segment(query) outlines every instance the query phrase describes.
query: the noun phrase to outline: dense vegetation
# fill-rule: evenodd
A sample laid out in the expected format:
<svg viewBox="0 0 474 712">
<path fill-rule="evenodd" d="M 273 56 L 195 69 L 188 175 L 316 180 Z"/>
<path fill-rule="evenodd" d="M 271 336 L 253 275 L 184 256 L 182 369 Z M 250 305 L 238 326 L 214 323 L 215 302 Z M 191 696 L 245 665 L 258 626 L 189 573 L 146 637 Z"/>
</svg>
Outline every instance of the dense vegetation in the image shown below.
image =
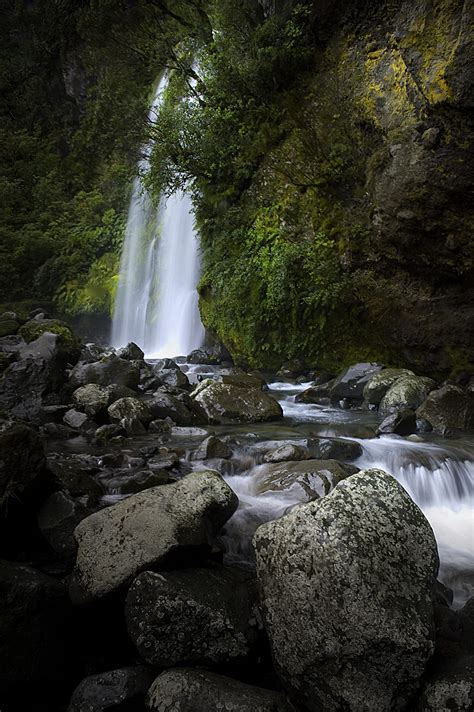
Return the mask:
<svg viewBox="0 0 474 712">
<path fill-rule="evenodd" d="M 192 189 L 203 250 L 203 274 L 200 286 L 201 310 L 206 326 L 225 342 L 237 359 L 260 367 L 299 357 L 308 364 L 331 365 L 366 358 L 438 371 L 466 366 L 472 312 L 466 293 L 472 274 L 472 212 L 465 198 L 473 189 L 467 166 L 473 133 L 469 113 L 469 77 L 466 73 L 463 4 L 454 0 L 429 3 L 426 9 L 383 3 L 376 8 L 362 0 L 349 6 L 302 1 L 160 0 L 65 2 L 11 3 L 0 58 L 4 96 L 2 142 L 5 196 L 1 209 L 2 299 L 51 298 L 63 312 L 109 311 L 116 281 L 129 191 L 142 143 L 152 135 L 155 147 L 148 182 L 155 195 L 186 185 Z M 147 123 L 147 106 L 154 82 L 165 68 L 172 70 L 166 101 L 156 122 Z"/>
</svg>

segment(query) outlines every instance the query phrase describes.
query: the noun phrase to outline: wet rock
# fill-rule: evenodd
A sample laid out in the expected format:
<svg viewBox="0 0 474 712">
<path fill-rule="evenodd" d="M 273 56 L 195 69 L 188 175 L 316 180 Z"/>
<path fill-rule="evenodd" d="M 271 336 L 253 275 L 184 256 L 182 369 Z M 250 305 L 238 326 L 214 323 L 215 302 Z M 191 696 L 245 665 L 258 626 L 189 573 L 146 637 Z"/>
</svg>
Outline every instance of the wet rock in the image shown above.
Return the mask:
<svg viewBox="0 0 474 712">
<path fill-rule="evenodd" d="M 275 463 L 287 461 L 298 461 L 311 459 L 311 454 L 307 448 L 293 443 L 286 443 L 278 447 L 268 451 L 264 456 L 264 461 L 268 463 Z"/>
<path fill-rule="evenodd" d="M 143 351 L 134 342 L 130 342 L 126 346 L 121 348 L 117 350 L 116 354 L 119 358 L 130 361 L 139 361 L 143 360 L 145 355 Z"/>
<path fill-rule="evenodd" d="M 407 369 L 389 368 L 384 368 L 383 370 L 371 376 L 364 387 L 363 394 L 364 399 L 369 405 L 379 406 L 382 399 L 391 386 L 404 376 L 415 376 L 413 372 Z"/>
<path fill-rule="evenodd" d="M 66 323 L 56 319 L 43 319 L 35 318 L 22 325 L 18 332 L 24 339 L 28 343 L 39 340 L 46 333 L 57 335 L 57 347 L 61 354 L 65 362 L 75 363 L 80 353 L 80 342 L 70 328 Z"/>
<path fill-rule="evenodd" d="M 320 438 L 315 441 L 311 441 L 311 446 L 314 444 L 318 457 L 325 460 L 330 459 L 346 461 L 351 461 L 356 459 L 361 456 L 363 451 L 361 445 L 356 442 L 344 439 L 330 438 Z"/>
<path fill-rule="evenodd" d="M 74 409 L 69 409 L 65 414 L 63 418 L 63 422 L 68 426 L 76 430 L 95 430 L 97 426 L 94 422 L 90 420 L 86 414 L 78 411 Z"/>
<path fill-rule="evenodd" d="M 328 494 L 338 482 L 357 472 L 357 468 L 332 460 L 311 460 L 288 462 L 261 465 L 255 473 L 255 493 L 260 494 L 272 491 L 296 491 L 299 501 L 308 501 L 321 498 Z"/>
<path fill-rule="evenodd" d="M 436 383 L 431 378 L 416 376 L 403 376 L 394 383 L 385 394 L 380 403 L 379 412 L 384 415 L 397 411 L 407 409 L 416 410 L 426 398 L 430 392 L 436 387 Z"/>
<path fill-rule="evenodd" d="M 48 455 L 47 460 L 47 465 L 48 469 L 52 474 L 57 484 L 75 498 L 85 496 L 88 498 L 86 501 L 87 506 L 95 506 L 98 502 L 104 493 L 103 489 L 93 477 L 99 470 L 98 466 L 89 465 L 74 457 L 67 457 L 54 453 Z"/>
<path fill-rule="evenodd" d="M 144 708 L 144 702 L 145 696 L 154 678 L 153 673 L 144 666 L 135 666 L 105 672 L 90 676 L 81 681 L 75 690 L 70 701 L 67 712 L 105 712 L 110 709 L 116 712 L 131 712 L 132 708 L 138 711 Z"/>
<path fill-rule="evenodd" d="M 206 712 L 222 710 L 228 710 L 232 712 L 294 712 L 294 708 L 289 704 L 281 693 L 248 685 L 230 678 L 206 671 L 182 668 L 164 672 L 155 681 L 150 688 L 147 698 L 147 709 L 153 712 Z"/>
<path fill-rule="evenodd" d="M 95 432 L 95 437 L 100 441 L 108 441 L 117 436 L 124 435 L 126 432 L 121 424 L 104 424 L 98 428 Z"/>
<path fill-rule="evenodd" d="M 362 400 L 365 387 L 371 377 L 382 370 L 382 366 L 375 363 L 359 363 L 350 367 L 337 376 L 331 389 L 330 396 L 331 402 L 336 403 L 345 398 L 352 400 Z"/>
<path fill-rule="evenodd" d="M 295 396 L 295 402 L 308 403 L 318 403 L 326 401 L 330 398 L 331 390 L 336 380 L 334 379 L 323 384 L 319 384 L 311 387 L 300 393 Z"/>
<path fill-rule="evenodd" d="M 164 359 L 162 364 L 158 364 L 154 367 L 153 371 L 160 384 L 180 389 L 188 389 L 190 384 L 187 377 L 175 362 L 169 359 Z"/>
<path fill-rule="evenodd" d="M 79 362 L 72 371 L 70 377 L 70 384 L 74 388 L 91 383 L 97 384 L 103 386 L 109 386 L 115 384 L 128 387 L 135 390 L 138 385 L 140 377 L 140 370 L 137 365 L 119 357 L 114 354 L 110 354 L 101 358 L 101 360 L 93 363 L 87 363 Z"/>
<path fill-rule="evenodd" d="M 146 428 L 141 419 L 134 417 L 125 417 L 120 420 L 120 426 L 123 430 L 127 437 L 131 437 L 140 436 L 146 434 Z"/>
<path fill-rule="evenodd" d="M 170 394 L 158 391 L 151 400 L 147 401 L 147 404 L 150 409 L 154 420 L 161 420 L 169 418 L 179 425 L 189 426 L 193 424 L 195 420 L 195 414 L 189 407 L 175 396 Z"/>
<path fill-rule="evenodd" d="M 377 434 L 387 434 L 394 433 L 403 436 L 407 436 L 416 432 L 417 428 L 416 413 L 412 410 L 408 409 L 404 409 L 390 414 L 382 421 L 377 430 Z"/>
<path fill-rule="evenodd" d="M 192 454 L 192 460 L 203 460 L 213 458 L 228 458 L 232 456 L 232 452 L 228 445 L 216 437 L 211 435 L 204 440 Z"/>
<path fill-rule="evenodd" d="M 119 494 L 135 494 L 150 488 L 170 483 L 170 476 L 168 470 L 163 469 L 159 470 L 143 470 L 132 474 L 128 473 L 122 475 L 118 475 L 112 478 L 107 480 L 107 489 L 111 492 Z"/>
<path fill-rule="evenodd" d="M 145 426 L 154 419 L 151 411 L 145 403 L 136 398 L 127 397 L 125 398 L 120 398 L 108 407 L 108 413 L 112 422 L 120 422 L 126 419 L 138 420 Z"/>
<path fill-rule="evenodd" d="M 145 490 L 113 506 L 96 513 L 82 521 L 74 532 L 79 548 L 70 593 L 74 603 L 81 603 L 106 595 L 132 580 L 135 575 L 147 567 L 155 567 L 171 556 L 191 548 L 195 551 L 209 548 L 211 540 L 236 509 L 238 500 L 234 493 L 216 472 L 206 471 L 190 474 L 178 482 Z"/>
<path fill-rule="evenodd" d="M 470 655 L 448 660 L 444 659 L 442 663 L 437 665 L 429 674 L 423 689 L 420 701 L 416 708 L 417 712 L 468 712 L 474 709 L 474 656 Z"/>
<path fill-rule="evenodd" d="M 170 433 L 173 428 L 173 421 L 169 418 L 162 419 L 155 419 L 151 421 L 148 427 L 149 431 L 153 433 Z"/>
<path fill-rule="evenodd" d="M 339 483 L 332 493 L 320 500 L 298 506 L 281 519 L 262 525 L 255 534 L 254 541 L 265 626 L 270 639 L 275 665 L 281 680 L 297 701 L 311 712 L 340 709 L 360 709 L 377 712 L 408 708 L 434 649 L 434 633 L 432 593 L 438 567 L 437 547 L 430 525 L 404 489 L 391 476 L 380 470 L 365 470 Z"/>
<path fill-rule="evenodd" d="M 474 654 L 474 597 L 471 597 L 464 606 L 458 613 L 461 630 L 461 639 L 463 647 L 468 651 Z"/>
<path fill-rule="evenodd" d="M 247 373 L 241 369 L 235 368 L 231 368 L 224 372 L 222 371 L 214 377 L 215 381 L 244 388 L 256 388 L 260 390 L 267 385 L 265 381 L 260 375 Z"/>
<path fill-rule="evenodd" d="M 44 503 L 38 514 L 38 523 L 41 532 L 52 548 L 60 556 L 68 560 L 74 558 L 77 548 L 73 533 L 80 521 L 92 513 L 91 508 L 86 506 L 85 503 L 73 498 L 65 492 L 55 492 Z"/>
<path fill-rule="evenodd" d="M 249 625 L 254 618 L 257 594 L 255 578 L 248 572 L 223 567 L 214 569 L 189 569 L 159 574 L 147 571 L 137 577 L 128 591 L 126 610 L 127 630 L 141 657 L 151 665 L 163 667 L 186 664 L 207 664 L 226 663 L 246 656 L 256 639 L 255 626 Z"/>
<path fill-rule="evenodd" d="M 5 318 L 3 314 L 0 318 L 0 337 L 11 335 L 15 335 L 20 327 L 19 322 L 14 319 L 10 318 Z"/>
<path fill-rule="evenodd" d="M 186 356 L 186 362 L 190 364 L 213 365 L 218 365 L 223 362 L 232 362 L 232 358 L 229 352 L 224 345 L 220 344 L 202 347 L 194 350 Z"/>
<path fill-rule="evenodd" d="M 205 413 L 210 423 L 261 422 L 275 420 L 282 416 L 282 410 L 278 402 L 267 394 L 256 389 L 250 389 L 228 384 L 216 382 L 208 378 L 193 392 L 192 396 Z"/>
<path fill-rule="evenodd" d="M 109 391 L 104 387 L 94 384 L 87 384 L 76 389 L 72 396 L 74 402 L 77 407 L 92 418 L 103 415 L 107 410 L 109 403 Z"/>
<path fill-rule="evenodd" d="M 418 409 L 417 416 L 424 419 L 430 423 L 434 431 L 443 435 L 456 430 L 474 430 L 474 394 L 458 386 L 452 385 L 446 385 L 438 389 L 432 391 Z"/>
<path fill-rule="evenodd" d="M 2 603 L 0 610 L 0 687 L 3 696 L 8 690 L 22 686 L 48 682 L 52 683 L 60 682 L 64 674 L 65 662 L 65 646 L 66 636 L 57 632 L 67 630 L 70 623 L 67 593 L 63 585 L 46 575 L 28 566 L 0 560 L 0 587 Z"/>
</svg>

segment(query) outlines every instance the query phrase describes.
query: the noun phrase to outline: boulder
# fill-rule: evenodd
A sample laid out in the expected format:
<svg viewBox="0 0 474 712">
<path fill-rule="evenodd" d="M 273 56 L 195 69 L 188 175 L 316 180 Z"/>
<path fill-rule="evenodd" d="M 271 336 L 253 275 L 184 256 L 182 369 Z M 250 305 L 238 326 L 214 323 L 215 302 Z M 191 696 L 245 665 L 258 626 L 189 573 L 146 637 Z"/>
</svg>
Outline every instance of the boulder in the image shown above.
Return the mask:
<svg viewBox="0 0 474 712">
<path fill-rule="evenodd" d="M 121 348 L 117 350 L 116 354 L 119 358 L 130 361 L 140 361 L 144 359 L 145 354 L 138 345 L 133 342 L 129 342 L 126 346 Z"/>
<path fill-rule="evenodd" d="M 162 564 L 174 555 L 182 555 L 187 549 L 198 553 L 200 549 L 207 551 L 212 542 L 212 538 L 234 512 L 238 504 L 238 498 L 216 471 L 194 472 L 175 483 L 152 488 L 136 494 L 113 506 L 95 513 L 83 520 L 75 530 L 78 553 L 70 591 L 73 602 L 80 603 L 104 596 L 126 584 L 142 570 Z"/>
<path fill-rule="evenodd" d="M 206 438 L 192 454 L 192 460 L 202 460 L 214 458 L 229 458 L 232 456 L 232 452 L 228 445 L 217 437 L 211 435 Z"/>
<path fill-rule="evenodd" d="M 460 610 L 458 615 L 462 634 L 462 645 L 469 652 L 474 654 L 474 595 L 465 603 L 464 607 Z"/>
<path fill-rule="evenodd" d="M 15 335 L 18 331 L 20 327 L 19 322 L 14 319 L 10 318 L 4 318 L 3 315 L 0 318 L 0 337 L 11 335 Z"/>
<path fill-rule="evenodd" d="M 108 411 L 111 422 L 122 422 L 124 419 L 129 420 L 137 420 L 146 426 L 154 417 L 151 411 L 145 403 L 136 398 L 126 397 L 117 400 L 109 406 Z"/>
<path fill-rule="evenodd" d="M 283 694 L 271 690 L 250 686 L 234 679 L 203 670 L 194 670 L 187 667 L 163 672 L 153 683 L 148 693 L 146 705 L 149 712 L 216 712 L 225 710 L 229 712 L 295 712 L 293 707 L 287 702 Z"/>
<path fill-rule="evenodd" d="M 66 323 L 56 319 L 38 319 L 34 318 L 21 326 L 17 333 L 28 343 L 38 340 L 45 333 L 55 334 L 57 337 L 57 345 L 65 361 L 75 362 L 79 356 L 80 352 L 80 342 L 71 329 Z"/>
<path fill-rule="evenodd" d="M 108 491 L 114 494 L 134 494 L 150 488 L 170 483 L 170 476 L 168 471 L 164 469 L 158 469 L 156 470 L 144 470 L 137 472 L 130 473 L 130 470 L 123 474 L 118 473 L 112 478 L 107 480 L 106 485 Z"/>
<path fill-rule="evenodd" d="M 261 376 L 247 373 L 241 369 L 236 368 L 232 368 L 221 372 L 216 375 L 213 380 L 222 383 L 233 385 L 244 388 L 256 388 L 261 390 L 266 386 L 266 382 Z"/>
<path fill-rule="evenodd" d="M 401 485 L 387 473 L 375 469 L 360 472 L 339 483 L 331 493 L 322 499 L 298 506 L 281 519 L 261 525 L 254 536 L 258 576 L 265 625 L 270 641 L 275 665 L 283 684 L 299 704 L 310 712 L 346 709 L 374 712 L 408 709 L 434 649 L 433 592 L 438 566 L 436 542 L 429 523 Z"/>
<path fill-rule="evenodd" d="M 187 426 L 192 425 L 195 421 L 196 415 L 190 407 L 177 397 L 165 392 L 157 391 L 151 400 L 147 400 L 146 402 L 153 416 L 153 420 L 162 420 L 169 418 L 176 423 L 180 425 Z"/>
<path fill-rule="evenodd" d="M 430 392 L 436 387 L 435 381 L 427 377 L 413 376 L 403 376 L 396 381 L 388 390 L 380 402 L 379 412 L 384 415 L 397 411 L 407 409 L 416 410 L 427 397 Z"/>
<path fill-rule="evenodd" d="M 311 404 L 315 403 L 316 404 L 326 401 L 330 398 L 332 388 L 335 382 L 335 378 L 325 383 L 312 386 L 295 396 L 295 402 L 298 402 Z"/>
<path fill-rule="evenodd" d="M 120 358 L 114 354 L 110 354 L 102 357 L 100 361 L 89 363 L 79 362 L 72 371 L 70 377 L 70 383 L 73 388 L 92 383 L 104 386 L 116 385 L 125 386 L 134 390 L 137 388 L 140 378 L 140 369 L 136 364 Z"/>
<path fill-rule="evenodd" d="M 430 673 L 425 683 L 419 703 L 416 708 L 417 712 L 471 712 L 474 708 L 474 655 L 466 655 L 452 660 L 443 659 L 442 663 L 438 663 Z"/>
<path fill-rule="evenodd" d="M 267 451 L 264 456 L 264 461 L 268 463 L 275 463 L 289 461 L 298 461 L 311 459 L 311 454 L 307 448 L 293 443 L 285 443 L 276 448 Z"/>
<path fill-rule="evenodd" d="M 314 446 L 318 457 L 322 459 L 333 459 L 345 461 L 349 460 L 350 461 L 354 460 L 361 456 L 363 451 L 361 445 L 357 442 L 345 439 L 331 438 L 320 438 L 315 441 L 311 441 L 311 445 Z"/>
<path fill-rule="evenodd" d="M 167 385 L 173 388 L 182 388 L 187 389 L 190 385 L 187 377 L 175 362 L 170 359 L 164 359 L 153 366 L 153 373 L 161 385 Z"/>
<path fill-rule="evenodd" d="M 394 433 L 404 437 L 417 432 L 417 423 L 415 411 L 408 409 L 404 409 L 390 414 L 381 422 L 377 429 L 377 434 L 389 434 Z"/>
<path fill-rule="evenodd" d="M 413 372 L 407 369 L 391 368 L 386 368 L 371 376 L 364 387 L 363 394 L 364 399 L 369 405 L 378 406 L 384 396 L 391 386 L 403 376 L 415 376 Z"/>
<path fill-rule="evenodd" d="M 38 521 L 39 529 L 54 551 L 61 557 L 67 560 L 74 559 L 77 550 L 77 546 L 74 536 L 74 531 L 79 522 L 92 513 L 91 508 L 79 500 L 64 492 L 55 492 L 44 503 L 38 514 Z"/>
<path fill-rule="evenodd" d="M 419 407 L 417 413 L 418 417 L 427 420 L 431 425 L 434 431 L 443 435 L 456 430 L 474 430 L 474 394 L 458 386 L 452 385 L 445 385 L 439 389 L 431 391 L 427 398 Z"/>
<path fill-rule="evenodd" d="M 63 422 L 68 426 L 76 430 L 95 430 L 97 426 L 93 421 L 91 421 L 85 413 L 78 411 L 74 409 L 69 409 L 63 417 Z"/>
<path fill-rule="evenodd" d="M 227 663 L 247 655 L 256 638 L 254 611 L 257 595 L 255 578 L 248 572 L 223 567 L 214 569 L 188 569 L 160 574 L 147 571 L 137 577 L 128 591 L 126 607 L 126 619 L 128 632 L 142 658 L 153 666 L 164 667 L 187 664 L 210 664 Z M 249 625 L 252 618 L 254 626 Z"/>
<path fill-rule="evenodd" d="M 382 370 L 382 366 L 375 363 L 358 363 L 350 367 L 338 375 L 334 381 L 330 393 L 330 399 L 334 404 L 345 398 L 358 401 L 362 401 L 365 386 L 371 377 Z"/>
<path fill-rule="evenodd" d="M 154 678 L 153 673 L 144 666 L 137 666 L 113 670 L 89 676 L 80 682 L 73 693 L 68 707 L 67 712 L 107 712 L 107 710 L 130 712 L 134 704 L 136 710 L 144 709 L 145 696 Z"/>
<path fill-rule="evenodd" d="M 317 460 L 312 459 L 303 461 L 287 462 L 260 465 L 254 472 L 254 490 L 256 494 L 262 494 L 268 492 L 292 491 L 296 493 L 298 501 L 307 501 L 323 497 L 329 493 L 338 482 L 357 471 L 355 467 L 340 463 L 335 460 Z"/>
<path fill-rule="evenodd" d="M 264 422 L 279 419 L 282 415 L 282 410 L 278 402 L 267 394 L 255 388 L 250 389 L 230 384 L 222 383 L 207 379 L 193 392 L 192 396 L 204 411 L 210 423 Z"/>
<path fill-rule="evenodd" d="M 59 486 L 66 491 L 74 498 L 86 496 L 86 502 L 87 506 L 93 506 L 97 504 L 104 493 L 103 489 L 100 485 L 93 477 L 99 470 L 98 466 L 89 465 L 74 457 L 68 457 L 54 453 L 50 453 L 47 458 L 47 466 Z"/>
<path fill-rule="evenodd" d="M 74 403 L 78 409 L 83 411 L 92 418 L 103 415 L 107 410 L 109 403 L 109 392 L 107 388 L 96 384 L 87 384 L 76 389 L 72 396 Z"/>
</svg>

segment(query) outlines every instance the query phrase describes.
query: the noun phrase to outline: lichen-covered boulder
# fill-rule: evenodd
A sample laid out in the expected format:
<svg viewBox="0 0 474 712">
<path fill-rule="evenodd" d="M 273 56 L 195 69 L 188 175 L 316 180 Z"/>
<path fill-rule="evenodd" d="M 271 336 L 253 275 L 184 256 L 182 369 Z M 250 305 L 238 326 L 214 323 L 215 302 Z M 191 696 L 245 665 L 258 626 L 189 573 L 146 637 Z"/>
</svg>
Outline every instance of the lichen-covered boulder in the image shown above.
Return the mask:
<svg viewBox="0 0 474 712">
<path fill-rule="evenodd" d="M 92 675 L 82 680 L 73 692 L 67 712 L 106 712 L 111 709 L 117 712 L 121 710 L 131 710 L 132 706 L 136 705 L 135 710 L 143 709 L 143 702 L 154 677 L 152 672 L 144 666 L 136 666 L 134 667 L 122 668 Z"/>
<path fill-rule="evenodd" d="M 371 376 L 364 387 L 363 394 L 364 400 L 371 405 L 378 406 L 384 396 L 391 386 L 403 376 L 415 375 L 413 372 L 407 369 L 389 368 L 384 368 L 383 370 Z"/>
<path fill-rule="evenodd" d="M 418 409 L 417 416 L 428 421 L 436 432 L 442 434 L 457 430 L 474 430 L 474 393 L 454 385 L 446 385 L 438 389 L 432 391 Z"/>
<path fill-rule="evenodd" d="M 105 387 L 94 384 L 87 384 L 76 389 L 73 394 L 73 401 L 78 408 L 93 418 L 98 415 L 106 411 L 109 403 L 109 393 Z"/>
<path fill-rule="evenodd" d="M 138 420 L 144 425 L 146 425 L 153 420 L 153 415 L 148 406 L 137 398 L 127 397 L 119 399 L 110 405 L 108 409 L 108 412 L 111 422 L 120 422 L 126 419 Z"/>
<path fill-rule="evenodd" d="M 400 410 L 408 409 L 415 410 L 421 405 L 428 395 L 436 386 L 436 382 L 428 377 L 412 376 L 410 375 L 399 378 L 388 390 L 380 402 L 379 412 L 385 415 Z"/>
<path fill-rule="evenodd" d="M 282 410 L 278 402 L 267 394 L 255 388 L 249 388 L 227 383 L 216 382 L 211 379 L 207 379 L 196 388 L 192 395 L 205 413 L 210 423 L 261 422 L 275 420 L 282 416 Z"/>
<path fill-rule="evenodd" d="M 101 597 L 123 586 L 144 569 L 155 567 L 180 551 L 191 548 L 196 552 L 210 547 L 213 537 L 237 508 L 238 498 L 217 472 L 213 471 L 191 473 L 176 483 L 154 487 L 134 495 L 115 505 L 95 513 L 83 520 L 75 530 L 75 537 L 78 544 L 78 554 L 69 592 L 74 603 L 80 603 Z"/>
<path fill-rule="evenodd" d="M 419 704 L 416 708 L 417 712 L 472 712 L 474 708 L 474 655 L 466 655 L 451 660 L 445 658 L 439 661 L 435 668 L 428 676 L 422 692 Z"/>
<path fill-rule="evenodd" d="M 351 400 L 362 400 L 364 389 L 366 384 L 372 375 L 382 370 L 382 366 L 375 363 L 359 363 L 351 366 L 337 376 L 331 388 L 330 395 L 331 401 L 335 403 L 342 399 L 347 398 Z"/>
<path fill-rule="evenodd" d="M 197 670 L 186 668 L 167 670 L 157 678 L 152 685 L 147 696 L 146 707 L 151 712 L 295 712 L 294 708 L 285 698 L 283 694 L 270 690 L 248 685 L 234 679 L 203 670 Z"/>
<path fill-rule="evenodd" d="M 135 363 L 119 358 L 116 354 L 111 354 L 103 357 L 98 361 L 91 363 L 79 362 L 72 371 L 70 377 L 70 384 L 74 388 L 91 383 L 97 384 L 103 386 L 109 386 L 115 384 L 128 387 L 132 389 L 136 389 L 140 379 L 140 369 Z"/>
<path fill-rule="evenodd" d="M 254 540 L 264 619 L 277 671 L 282 681 L 295 700 L 311 712 L 347 709 L 380 712 L 407 709 L 434 648 L 434 633 L 432 593 L 438 567 L 437 547 L 430 525 L 406 492 L 391 476 L 380 470 L 365 470 L 339 483 L 332 493 L 320 500 L 298 506 L 281 519 L 262 525 L 256 532 Z"/>
<path fill-rule="evenodd" d="M 255 608 L 257 595 L 255 576 L 248 572 L 223 567 L 214 569 L 189 569 L 162 573 L 144 572 L 135 579 L 127 595 L 126 612 L 127 630 L 141 657 L 153 666 L 164 667 L 186 664 L 210 664 L 225 663 L 247 655 L 256 638 Z"/>
<path fill-rule="evenodd" d="M 297 500 L 303 502 L 324 497 L 334 488 L 336 484 L 350 475 L 355 473 L 358 469 L 353 466 L 340 463 L 335 460 L 318 460 L 310 459 L 302 461 L 290 461 L 278 463 L 269 463 L 260 466 L 254 470 L 254 489 L 256 494 L 262 494 L 268 492 L 287 492 L 291 490 L 297 495 Z"/>
</svg>

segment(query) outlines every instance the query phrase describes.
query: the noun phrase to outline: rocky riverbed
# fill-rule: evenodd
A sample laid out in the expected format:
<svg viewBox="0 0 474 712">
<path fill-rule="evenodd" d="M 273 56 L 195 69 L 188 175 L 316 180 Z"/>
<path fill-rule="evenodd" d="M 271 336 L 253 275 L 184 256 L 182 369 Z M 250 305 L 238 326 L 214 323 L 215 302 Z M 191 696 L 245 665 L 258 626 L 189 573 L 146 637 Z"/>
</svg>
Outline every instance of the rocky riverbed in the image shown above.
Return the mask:
<svg viewBox="0 0 474 712">
<path fill-rule="evenodd" d="M 20 710 L 86 712 L 123 710 L 272 712 L 281 711 L 470 710 L 474 704 L 474 575 L 472 513 L 474 485 L 474 381 L 466 372 L 441 384 L 422 374 L 371 363 L 353 365 L 340 374 L 302 371 L 290 364 L 277 375 L 236 369 L 223 349 L 204 349 L 179 359 L 147 362 L 135 343 L 116 351 L 82 344 L 67 326 L 37 309 L 26 322 L 13 313 L 0 315 L 0 496 L 1 512 L 0 707 L 3 712 Z"/>
</svg>

